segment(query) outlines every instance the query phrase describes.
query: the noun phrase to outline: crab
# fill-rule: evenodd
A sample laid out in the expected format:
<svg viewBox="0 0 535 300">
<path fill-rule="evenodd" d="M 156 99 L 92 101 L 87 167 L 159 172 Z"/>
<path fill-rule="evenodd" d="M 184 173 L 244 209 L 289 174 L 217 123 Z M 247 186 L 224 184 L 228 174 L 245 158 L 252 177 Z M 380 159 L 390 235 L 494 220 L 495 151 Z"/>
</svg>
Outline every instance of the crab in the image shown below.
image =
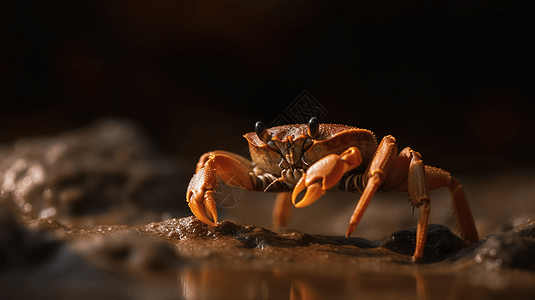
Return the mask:
<svg viewBox="0 0 535 300">
<path fill-rule="evenodd" d="M 292 204 L 299 208 L 312 204 L 328 191 L 335 190 L 361 194 L 360 199 L 351 217 L 345 234 L 348 238 L 354 232 L 374 194 L 379 191 L 385 192 L 390 191 L 407 192 L 412 205 L 420 210 L 417 227 L 415 251 L 411 259 L 416 262 L 421 260 L 425 246 L 431 202 L 429 191 L 444 187 L 450 191 L 457 228 L 468 246 L 480 240 L 470 208 L 462 186 L 450 173 L 439 168 L 424 165 L 420 154 L 408 147 L 397 153 L 396 138 L 390 135 L 385 136 L 378 145 L 375 136 L 371 131 L 346 125 L 330 124 L 320 124 L 317 118 L 312 117 L 307 124 L 286 125 L 268 128 L 260 121 L 255 124 L 255 132 L 249 132 L 244 135 L 249 145 L 251 160 L 235 153 L 219 150 L 206 153 L 200 157 L 194 174 L 187 189 L 186 200 L 193 214 L 201 221 L 209 225 L 216 226 L 218 219 L 214 194 L 219 184 L 219 179 L 229 185 L 239 187 L 248 191 L 278 192 L 272 220 L 277 228 L 287 225 Z M 300 201 L 296 199 L 305 191 Z"/>
</svg>

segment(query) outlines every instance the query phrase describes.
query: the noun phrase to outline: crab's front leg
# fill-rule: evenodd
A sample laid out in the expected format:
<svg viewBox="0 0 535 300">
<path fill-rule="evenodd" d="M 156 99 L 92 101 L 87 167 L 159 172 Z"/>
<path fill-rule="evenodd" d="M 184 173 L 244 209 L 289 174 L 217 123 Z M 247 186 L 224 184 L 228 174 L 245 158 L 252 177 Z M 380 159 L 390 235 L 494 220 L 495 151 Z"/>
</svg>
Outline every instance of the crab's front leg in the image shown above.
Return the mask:
<svg viewBox="0 0 535 300">
<path fill-rule="evenodd" d="M 189 183 L 186 195 L 186 200 L 193 214 L 201 221 L 209 225 L 215 226 L 217 222 L 217 212 L 215 202 L 214 194 L 219 182 L 219 178 L 227 184 L 240 187 L 250 191 L 255 189 L 252 165 L 250 161 L 243 157 L 233 153 L 222 151 L 216 151 L 207 153 L 201 157 L 197 166 L 197 170 Z"/>
<path fill-rule="evenodd" d="M 292 201 L 295 206 L 300 208 L 310 205 L 318 199 L 329 189 L 339 182 L 343 175 L 361 164 L 362 158 L 359 149 L 355 147 L 350 147 L 340 155 L 332 154 L 321 159 L 308 168 L 307 172 L 303 175 L 297 183 L 292 193 Z M 306 193 L 300 202 L 296 203 L 296 200 L 299 193 L 306 189 Z"/>
<path fill-rule="evenodd" d="M 384 137 L 378 147 L 362 179 L 364 189 L 357 188 L 357 192 L 363 192 L 352 216 L 348 227 L 346 231 L 346 237 L 348 237 L 354 232 L 368 205 L 371 199 L 375 193 L 383 183 L 391 166 L 395 159 L 397 151 L 396 141 L 394 137 L 389 135 Z M 360 176 L 354 176 L 354 180 L 360 179 Z M 354 186 L 363 185 L 357 183 Z"/>
</svg>

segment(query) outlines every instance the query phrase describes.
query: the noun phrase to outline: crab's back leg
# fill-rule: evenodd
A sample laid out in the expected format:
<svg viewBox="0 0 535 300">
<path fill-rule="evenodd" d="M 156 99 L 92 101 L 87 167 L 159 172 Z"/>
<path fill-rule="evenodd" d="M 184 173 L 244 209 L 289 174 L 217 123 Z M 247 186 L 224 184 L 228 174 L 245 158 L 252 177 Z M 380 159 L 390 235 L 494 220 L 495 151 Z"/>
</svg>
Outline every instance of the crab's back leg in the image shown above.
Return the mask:
<svg viewBox="0 0 535 300">
<path fill-rule="evenodd" d="M 480 240 L 478 234 L 475 224 L 463 187 L 459 184 L 458 180 L 450 176 L 446 176 L 452 179 L 447 186 L 449 188 L 452 200 L 453 208 L 455 219 L 461 235 L 469 246 L 475 243 Z"/>
<path fill-rule="evenodd" d="M 455 219 L 461 235 L 467 244 L 471 245 L 479 240 L 477 231 L 469 205 L 463 188 L 455 178 L 450 175 L 450 173 L 439 168 L 423 165 L 420 154 L 408 148 L 404 148 L 395 159 L 387 176 L 380 190 L 385 191 L 393 190 L 401 192 L 408 192 L 412 203 L 421 210 L 417 231 L 417 243 L 414 256 L 416 260 L 420 258 L 423 253 L 425 243 L 430 200 L 427 190 L 433 190 L 447 186 L 450 191 Z"/>
<path fill-rule="evenodd" d="M 446 187 L 450 190 L 453 210 L 457 228 L 459 229 L 459 233 L 469 246 L 479 240 L 478 234 L 468 201 L 463 188 L 459 183 L 457 179 L 451 176 L 449 172 L 432 166 L 425 165 L 425 176 L 428 188 L 431 191 L 439 188 Z M 407 169 L 409 164 L 411 153 L 417 153 L 406 147 L 397 157 L 381 189 L 381 190 L 386 191 L 392 190 L 402 192 L 410 192 L 410 185 L 407 178 L 408 174 Z"/>
<path fill-rule="evenodd" d="M 456 178 L 452 177 L 449 172 L 438 168 L 425 165 L 425 173 L 428 185 L 430 190 L 434 190 L 439 188 L 446 187 L 450 190 L 454 215 L 457 227 L 461 236 L 469 246 L 480 240 L 478 234 L 470 207 L 463 188 Z M 394 190 L 404 192 L 408 191 L 408 187 L 406 183 L 401 185 Z"/>
</svg>

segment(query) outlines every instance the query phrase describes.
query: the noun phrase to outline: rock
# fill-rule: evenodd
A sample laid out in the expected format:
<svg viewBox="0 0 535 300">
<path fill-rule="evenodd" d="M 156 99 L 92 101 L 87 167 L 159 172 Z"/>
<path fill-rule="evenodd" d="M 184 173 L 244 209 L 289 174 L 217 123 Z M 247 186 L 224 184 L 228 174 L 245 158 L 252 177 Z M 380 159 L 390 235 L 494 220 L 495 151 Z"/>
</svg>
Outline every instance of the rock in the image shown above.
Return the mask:
<svg viewBox="0 0 535 300">
<path fill-rule="evenodd" d="M 42 263 L 55 254 L 61 243 L 52 236 L 36 229 L 28 229 L 23 227 L 16 219 L 11 208 L 5 204 L 0 204 L 0 272 L 14 268 L 20 268 L 24 266 L 33 266 Z"/>
<path fill-rule="evenodd" d="M 447 228 L 441 225 L 436 224 L 432 224 L 428 226 L 428 231 L 422 262 L 435 262 L 441 260 L 454 253 L 466 247 L 466 245 L 459 237 L 455 235 Z M 383 242 L 381 246 L 398 253 L 412 256 L 415 250 L 416 238 L 416 228 L 401 230 L 393 233 L 388 239 Z"/>
<path fill-rule="evenodd" d="M 103 121 L 83 129 L 71 131 L 57 136 L 16 140 L 13 146 L 0 149 L 0 199 L 13 202 L 20 211 L 41 218 L 49 218 L 58 220 L 65 224 L 88 228 L 100 224 L 128 224 L 135 225 L 162 220 L 163 216 L 184 216 L 190 213 L 184 199 L 186 182 L 181 178 L 178 167 L 172 160 L 158 153 L 153 146 L 132 123 L 112 119 Z"/>
<path fill-rule="evenodd" d="M 222 221 L 215 227 L 206 224 L 200 221 L 194 216 L 178 219 L 171 219 L 165 221 L 137 227 L 140 232 L 149 232 L 170 238 L 181 240 L 195 238 L 204 238 L 214 240 L 218 240 L 226 238 L 239 242 L 246 248 L 284 247 L 305 246 L 314 244 L 351 245 L 363 248 L 370 248 L 379 247 L 378 243 L 359 238 L 315 236 L 299 232 L 292 232 L 281 235 L 261 227 L 250 225 L 241 225 L 228 221 Z"/>
<path fill-rule="evenodd" d="M 535 241 L 534 237 L 535 229 L 535 222 L 531 221 L 505 232 L 487 237 L 475 251 L 475 261 L 482 264 L 488 269 L 492 269 L 511 268 L 535 271 Z"/>
</svg>

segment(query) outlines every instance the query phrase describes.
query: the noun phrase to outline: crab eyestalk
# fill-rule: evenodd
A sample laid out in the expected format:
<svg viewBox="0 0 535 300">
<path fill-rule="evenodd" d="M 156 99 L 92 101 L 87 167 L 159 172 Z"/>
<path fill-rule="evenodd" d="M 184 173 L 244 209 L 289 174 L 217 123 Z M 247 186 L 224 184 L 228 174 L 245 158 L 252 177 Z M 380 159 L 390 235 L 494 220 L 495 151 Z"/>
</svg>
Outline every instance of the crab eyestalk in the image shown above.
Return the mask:
<svg viewBox="0 0 535 300">
<path fill-rule="evenodd" d="M 272 136 L 268 131 L 264 124 L 260 121 L 257 121 L 255 125 L 255 132 L 259 139 L 265 143 L 266 144 L 267 144 L 270 149 L 278 153 L 280 153 L 280 149 L 276 146 L 275 142 L 272 140 Z"/>
<path fill-rule="evenodd" d="M 309 121 L 308 125 L 307 126 L 307 133 L 310 138 L 315 139 L 319 132 L 319 122 L 317 118 L 316 117 L 312 117 Z"/>
<path fill-rule="evenodd" d="M 264 124 L 260 121 L 257 121 L 255 125 L 255 131 L 260 140 L 267 144 L 271 141 L 271 136 L 268 131 Z"/>
</svg>

